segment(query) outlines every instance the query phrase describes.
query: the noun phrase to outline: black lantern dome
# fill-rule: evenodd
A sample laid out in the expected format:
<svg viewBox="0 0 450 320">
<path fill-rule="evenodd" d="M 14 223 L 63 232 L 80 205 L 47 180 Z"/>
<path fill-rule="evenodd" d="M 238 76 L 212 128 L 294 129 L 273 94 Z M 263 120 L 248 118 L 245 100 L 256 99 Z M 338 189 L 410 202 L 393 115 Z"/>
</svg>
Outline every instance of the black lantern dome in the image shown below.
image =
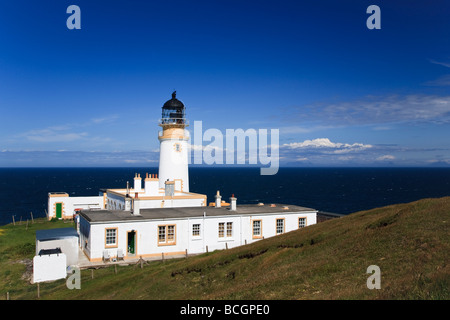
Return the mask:
<svg viewBox="0 0 450 320">
<path fill-rule="evenodd" d="M 176 98 L 176 90 L 172 94 L 172 99 L 165 102 L 162 108 L 162 115 L 161 124 L 182 125 L 186 125 L 185 114 L 185 106 L 181 101 Z"/>
</svg>

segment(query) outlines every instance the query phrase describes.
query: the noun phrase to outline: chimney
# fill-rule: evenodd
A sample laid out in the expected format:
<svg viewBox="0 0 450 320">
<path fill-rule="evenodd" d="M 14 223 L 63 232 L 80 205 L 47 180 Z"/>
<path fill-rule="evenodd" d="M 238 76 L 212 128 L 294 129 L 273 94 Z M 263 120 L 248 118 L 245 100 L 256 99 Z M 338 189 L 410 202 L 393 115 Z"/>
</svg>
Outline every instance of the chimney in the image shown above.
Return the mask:
<svg viewBox="0 0 450 320">
<path fill-rule="evenodd" d="M 142 188 L 142 177 L 141 179 L 140 174 L 135 174 L 134 181 L 134 191 L 136 192 L 140 192 Z"/>
<path fill-rule="evenodd" d="M 145 195 L 148 196 L 158 196 L 159 194 L 159 179 L 158 179 L 156 174 L 150 174 L 150 176 L 147 172 L 146 176 L 144 184 L 145 184 Z"/>
<path fill-rule="evenodd" d="M 133 209 L 132 214 L 136 216 L 136 215 L 140 215 L 140 200 L 135 198 L 133 201 Z"/>
<path fill-rule="evenodd" d="M 131 211 L 131 198 L 127 196 L 125 199 L 125 211 Z"/>
<path fill-rule="evenodd" d="M 236 204 L 237 198 L 234 197 L 234 195 L 233 193 L 231 198 L 230 196 L 230 210 L 232 211 L 236 211 Z"/>
<path fill-rule="evenodd" d="M 220 208 L 221 206 L 221 200 L 222 198 L 218 189 L 216 196 L 215 197 L 215 206 L 216 208 Z"/>
</svg>

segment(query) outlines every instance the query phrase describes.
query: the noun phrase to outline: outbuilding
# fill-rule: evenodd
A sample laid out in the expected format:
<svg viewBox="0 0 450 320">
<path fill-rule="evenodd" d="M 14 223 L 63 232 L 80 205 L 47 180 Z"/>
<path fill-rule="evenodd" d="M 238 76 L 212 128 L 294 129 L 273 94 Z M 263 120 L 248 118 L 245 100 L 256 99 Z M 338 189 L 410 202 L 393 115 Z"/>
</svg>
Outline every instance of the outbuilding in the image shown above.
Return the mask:
<svg viewBox="0 0 450 320">
<path fill-rule="evenodd" d="M 78 265 L 79 243 L 79 236 L 76 229 L 72 228 L 58 228 L 54 229 L 38 230 L 36 232 L 36 256 L 42 255 L 47 250 L 55 249 L 60 248 L 61 253 L 65 254 L 67 259 L 66 263 L 66 267 L 72 265 Z"/>
</svg>

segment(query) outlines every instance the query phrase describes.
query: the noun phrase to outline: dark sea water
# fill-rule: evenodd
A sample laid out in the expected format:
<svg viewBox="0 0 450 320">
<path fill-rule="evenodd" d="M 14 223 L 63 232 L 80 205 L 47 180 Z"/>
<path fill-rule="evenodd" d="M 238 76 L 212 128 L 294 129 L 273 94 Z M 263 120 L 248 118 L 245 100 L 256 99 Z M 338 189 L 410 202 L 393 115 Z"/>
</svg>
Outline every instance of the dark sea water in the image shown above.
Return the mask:
<svg viewBox="0 0 450 320">
<path fill-rule="evenodd" d="M 281 168 L 277 174 L 272 176 L 261 176 L 258 168 L 209 168 L 190 168 L 190 191 L 206 194 L 209 202 L 213 202 L 216 191 L 220 190 L 223 200 L 227 200 L 232 193 L 236 196 L 238 204 L 256 203 L 260 202 L 294 204 L 324 211 L 346 214 L 391 204 L 409 202 L 429 197 L 450 196 L 450 168 Z M 132 187 L 134 174 L 157 173 L 157 168 L 0 168 L 0 225 L 11 223 L 13 214 L 16 221 L 30 219 L 30 211 L 35 217 L 44 217 L 47 206 L 48 192 L 66 192 L 73 196 L 97 196 L 100 188 L 125 188 L 128 180 Z"/>
</svg>

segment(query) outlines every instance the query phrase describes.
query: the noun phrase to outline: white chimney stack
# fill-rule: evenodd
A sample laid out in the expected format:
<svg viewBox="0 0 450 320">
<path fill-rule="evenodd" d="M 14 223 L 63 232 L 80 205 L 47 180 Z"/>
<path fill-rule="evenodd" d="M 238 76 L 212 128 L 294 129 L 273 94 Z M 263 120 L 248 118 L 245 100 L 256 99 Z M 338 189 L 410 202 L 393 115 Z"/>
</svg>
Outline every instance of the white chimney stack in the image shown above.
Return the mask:
<svg viewBox="0 0 450 320">
<path fill-rule="evenodd" d="M 145 183 L 145 195 L 148 196 L 158 196 L 159 194 L 159 179 L 157 178 L 157 174 L 150 174 L 150 175 L 147 173 L 144 183 Z"/>
<path fill-rule="evenodd" d="M 136 216 L 136 215 L 140 215 L 140 200 L 136 198 L 133 201 L 133 210 L 132 214 Z"/>
<path fill-rule="evenodd" d="M 221 200 L 222 198 L 218 189 L 216 196 L 215 197 L 215 206 L 216 208 L 220 208 L 221 206 Z"/>
<path fill-rule="evenodd" d="M 135 174 L 134 181 L 134 192 L 141 192 L 142 188 L 142 177 L 141 179 L 140 174 Z"/>
<path fill-rule="evenodd" d="M 232 211 L 236 211 L 236 204 L 237 198 L 234 197 L 234 193 L 231 198 L 230 196 L 230 210 Z"/>
</svg>

